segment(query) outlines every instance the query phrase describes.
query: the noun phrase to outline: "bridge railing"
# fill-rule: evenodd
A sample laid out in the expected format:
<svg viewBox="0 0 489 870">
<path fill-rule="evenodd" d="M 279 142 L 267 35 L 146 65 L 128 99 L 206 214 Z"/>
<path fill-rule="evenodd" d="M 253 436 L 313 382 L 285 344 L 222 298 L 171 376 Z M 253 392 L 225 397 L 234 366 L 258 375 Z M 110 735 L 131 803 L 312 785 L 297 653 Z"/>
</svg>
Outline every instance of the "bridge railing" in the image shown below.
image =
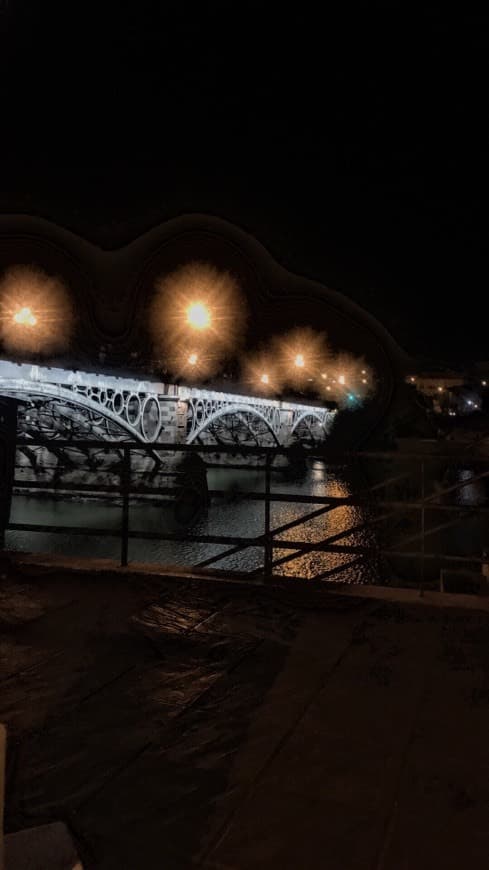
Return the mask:
<svg viewBox="0 0 489 870">
<path fill-rule="evenodd" d="M 160 444 L 145 446 L 137 442 L 19 440 L 19 449 L 39 447 L 56 452 L 56 480 L 14 479 L 15 491 L 29 490 L 69 497 L 73 494 L 115 498 L 120 509 L 120 522 L 114 527 L 11 521 L 7 529 L 13 532 L 33 532 L 118 538 L 120 543 L 120 565 L 128 565 L 131 540 L 156 541 L 202 545 L 214 548 L 211 554 L 183 566 L 204 572 L 223 570 L 227 574 L 238 573 L 229 563 L 238 554 L 259 548 L 263 559 L 238 572 L 256 580 L 288 577 L 310 581 L 339 580 L 350 582 L 376 581 L 423 588 L 438 586 L 441 577 L 446 590 L 451 568 L 458 579 L 461 570 L 480 579 L 480 592 L 485 590 L 489 545 L 486 524 L 489 507 L 489 457 L 458 451 L 447 453 L 358 452 L 339 455 L 324 448 L 307 451 L 307 459 L 297 455 L 297 449 L 233 446 Z M 135 527 L 131 520 L 131 509 L 137 500 L 175 498 L 180 472 L 174 461 L 179 454 L 196 454 L 205 462 L 220 457 L 232 456 L 235 467 L 261 472 L 262 484 L 258 490 L 243 490 L 234 494 L 235 501 L 225 506 L 228 512 L 247 500 L 263 506 L 261 531 L 254 534 L 211 534 L 201 521 L 159 530 Z M 72 450 L 116 454 L 109 481 L 70 482 L 63 478 L 63 458 Z M 301 478 L 306 463 L 319 463 L 325 477 L 320 492 L 291 491 L 286 469 L 277 467 L 278 458 Z M 154 459 L 166 470 L 166 484 L 153 485 L 135 470 L 135 458 L 145 454 Z M 230 496 L 225 489 L 209 489 L 211 507 Z M 215 546 L 225 548 L 216 553 Z"/>
</svg>

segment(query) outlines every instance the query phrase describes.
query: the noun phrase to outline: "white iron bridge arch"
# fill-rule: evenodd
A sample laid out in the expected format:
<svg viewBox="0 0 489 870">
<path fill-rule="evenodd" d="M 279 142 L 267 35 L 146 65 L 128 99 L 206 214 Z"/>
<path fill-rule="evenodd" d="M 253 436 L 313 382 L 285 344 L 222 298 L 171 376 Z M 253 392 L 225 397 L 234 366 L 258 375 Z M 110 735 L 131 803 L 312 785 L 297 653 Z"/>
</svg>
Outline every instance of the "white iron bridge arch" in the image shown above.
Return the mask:
<svg viewBox="0 0 489 870">
<path fill-rule="evenodd" d="M 236 394 L 125 377 L 0 360 L 0 395 L 16 398 L 19 402 L 18 432 L 27 440 L 41 436 L 52 439 L 94 438 L 115 442 L 131 439 L 146 444 L 164 443 L 279 445 L 286 446 L 294 440 L 313 439 L 316 443 L 325 440 L 334 421 L 336 411 L 328 408 L 247 395 Z"/>
</svg>

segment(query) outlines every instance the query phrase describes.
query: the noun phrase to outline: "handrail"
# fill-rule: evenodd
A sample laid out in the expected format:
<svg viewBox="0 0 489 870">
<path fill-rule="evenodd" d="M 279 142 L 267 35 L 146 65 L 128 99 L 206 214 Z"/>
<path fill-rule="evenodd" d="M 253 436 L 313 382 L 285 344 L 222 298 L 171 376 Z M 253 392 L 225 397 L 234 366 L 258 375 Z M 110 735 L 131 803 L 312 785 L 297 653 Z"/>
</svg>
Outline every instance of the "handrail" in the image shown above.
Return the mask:
<svg viewBox="0 0 489 870">
<path fill-rule="evenodd" d="M 343 568 L 369 557 L 394 557 L 421 560 L 420 593 L 424 587 L 424 561 L 437 559 L 445 563 L 484 564 L 486 560 L 479 556 L 425 552 L 426 538 L 460 522 L 471 515 L 489 513 L 489 505 L 445 504 L 441 499 L 489 476 L 489 470 L 475 474 L 470 478 L 431 493 L 425 492 L 426 464 L 446 459 L 452 462 L 489 463 L 489 457 L 470 457 L 455 454 L 436 454 L 372 451 L 333 453 L 325 448 L 304 453 L 308 457 L 320 459 L 328 466 L 372 459 L 377 459 L 404 464 L 419 460 L 421 497 L 405 499 L 382 497 L 382 490 L 409 477 L 409 472 L 404 470 L 348 496 L 314 495 L 271 491 L 271 477 L 273 458 L 280 455 L 293 457 L 297 455 L 297 448 L 248 446 L 244 445 L 196 445 L 165 443 L 147 445 L 133 441 L 113 442 L 94 440 L 74 441 L 18 438 L 18 448 L 39 446 L 54 450 L 87 449 L 121 454 L 116 466 L 105 470 L 117 483 L 63 483 L 57 487 L 52 481 L 32 480 L 15 480 L 14 487 L 69 493 L 113 494 L 120 497 L 121 523 L 118 529 L 82 527 L 59 524 L 9 523 L 8 530 L 37 531 L 76 535 L 117 537 L 121 543 L 121 565 L 128 565 L 129 539 L 155 540 L 229 546 L 223 551 L 201 560 L 195 567 L 206 568 L 249 547 L 263 547 L 264 558 L 263 567 L 250 570 L 249 575 L 263 574 L 265 580 L 271 578 L 275 568 L 311 552 L 350 554 L 355 558 Z M 145 485 L 133 480 L 132 454 L 151 453 L 167 453 L 226 454 L 259 457 L 260 463 L 249 467 L 264 473 L 264 491 L 240 491 L 240 499 L 264 502 L 264 520 L 263 533 L 254 536 L 193 534 L 189 531 L 163 533 L 130 528 L 130 498 L 173 495 L 174 487 Z M 381 512 L 332 535 L 316 541 L 291 540 L 278 537 L 327 513 L 346 506 L 373 506 Z M 370 526 L 378 525 L 398 514 L 420 510 L 421 524 L 419 532 L 412 533 L 391 547 L 350 545 L 338 543 L 344 538 Z M 271 504 L 275 502 L 315 506 L 308 513 L 274 528 L 271 523 Z M 446 521 L 427 528 L 426 515 L 437 512 L 456 514 Z M 220 490 L 209 490 L 211 498 L 227 498 L 228 494 Z M 320 573 L 319 578 L 337 573 L 341 565 Z M 163 470 L 162 475 L 178 479 L 179 471 Z M 274 550 L 294 551 L 274 559 Z M 421 550 L 406 550 L 409 545 L 420 541 Z"/>
</svg>

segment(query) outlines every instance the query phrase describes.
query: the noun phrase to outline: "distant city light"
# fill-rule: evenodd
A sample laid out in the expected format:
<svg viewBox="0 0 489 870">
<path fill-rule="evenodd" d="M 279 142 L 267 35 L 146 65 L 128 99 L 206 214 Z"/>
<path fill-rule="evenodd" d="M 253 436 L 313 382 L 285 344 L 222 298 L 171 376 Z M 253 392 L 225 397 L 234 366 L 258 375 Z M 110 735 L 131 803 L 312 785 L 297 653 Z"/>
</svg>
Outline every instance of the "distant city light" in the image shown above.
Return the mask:
<svg viewBox="0 0 489 870">
<path fill-rule="evenodd" d="M 366 374 L 366 370 L 362 370 L 361 372 L 364 376 Z"/>
<path fill-rule="evenodd" d="M 298 353 L 295 357 L 294 362 L 295 366 L 299 368 L 303 368 L 305 366 L 305 362 L 304 357 L 302 353 Z"/>
<path fill-rule="evenodd" d="M 472 406 L 474 404 L 472 400 L 467 400 L 467 404 L 470 406 Z"/>
<path fill-rule="evenodd" d="M 410 376 L 410 382 L 413 383 L 414 383 L 416 379 L 414 379 L 416 378 L 412 376 L 411 378 Z"/>
<path fill-rule="evenodd" d="M 201 330 L 208 328 L 211 322 L 211 315 L 207 306 L 201 302 L 193 302 L 187 309 L 187 321 L 194 329 Z"/>
<path fill-rule="evenodd" d="M 352 401 L 356 398 L 355 397 L 353 394 L 349 394 L 348 397 L 349 400 Z"/>
<path fill-rule="evenodd" d="M 342 373 L 338 378 L 338 382 L 343 385 L 345 384 L 345 377 Z"/>
<path fill-rule="evenodd" d="M 442 386 L 438 386 L 438 391 L 441 392 L 443 391 L 443 387 Z"/>
<path fill-rule="evenodd" d="M 322 373 L 321 376 L 322 379 L 327 379 L 327 375 L 326 373 Z"/>
<path fill-rule="evenodd" d="M 198 357 L 197 353 L 191 353 L 189 357 L 188 358 L 188 363 L 192 366 L 196 365 L 198 361 Z"/>
<path fill-rule="evenodd" d="M 263 373 L 260 379 L 263 384 L 268 385 L 269 383 L 269 376 L 267 373 Z"/>
<path fill-rule="evenodd" d="M 366 384 L 367 383 L 367 379 L 365 378 L 363 378 L 362 381 L 363 384 Z"/>
<path fill-rule="evenodd" d="M 327 387 L 326 385 L 326 390 L 329 391 L 331 391 L 331 387 L 328 385 Z"/>
<path fill-rule="evenodd" d="M 486 380 L 482 380 L 481 384 L 483 385 L 481 386 L 487 386 L 487 382 Z"/>
<path fill-rule="evenodd" d="M 14 322 L 20 325 L 31 327 L 35 326 L 37 322 L 37 318 L 32 312 L 30 307 L 23 307 L 15 313 L 13 318 Z"/>
</svg>

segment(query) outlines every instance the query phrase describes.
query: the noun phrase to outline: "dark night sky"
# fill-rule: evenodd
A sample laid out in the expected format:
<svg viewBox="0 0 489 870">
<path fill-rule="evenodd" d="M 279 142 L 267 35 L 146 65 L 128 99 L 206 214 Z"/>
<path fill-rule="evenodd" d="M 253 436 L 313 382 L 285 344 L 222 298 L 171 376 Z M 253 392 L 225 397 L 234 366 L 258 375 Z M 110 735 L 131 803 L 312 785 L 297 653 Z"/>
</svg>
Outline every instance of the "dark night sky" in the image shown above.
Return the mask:
<svg viewBox="0 0 489 870">
<path fill-rule="evenodd" d="M 290 15 L 277 3 L 210 3 L 56 4 L 10 0 L 2 19 L 2 176 L 0 210 L 39 213 L 106 247 L 116 247 L 157 222 L 187 212 L 206 212 L 229 219 L 255 235 L 284 266 L 344 291 L 377 316 L 408 351 L 448 362 L 489 357 L 484 301 L 486 277 L 485 162 L 486 158 L 485 21 L 476 16 L 447 17 L 442 5 L 425 3 L 417 15 L 408 3 L 341 5 L 342 17 L 329 12 L 321 22 L 314 4 L 298 4 Z"/>
</svg>

